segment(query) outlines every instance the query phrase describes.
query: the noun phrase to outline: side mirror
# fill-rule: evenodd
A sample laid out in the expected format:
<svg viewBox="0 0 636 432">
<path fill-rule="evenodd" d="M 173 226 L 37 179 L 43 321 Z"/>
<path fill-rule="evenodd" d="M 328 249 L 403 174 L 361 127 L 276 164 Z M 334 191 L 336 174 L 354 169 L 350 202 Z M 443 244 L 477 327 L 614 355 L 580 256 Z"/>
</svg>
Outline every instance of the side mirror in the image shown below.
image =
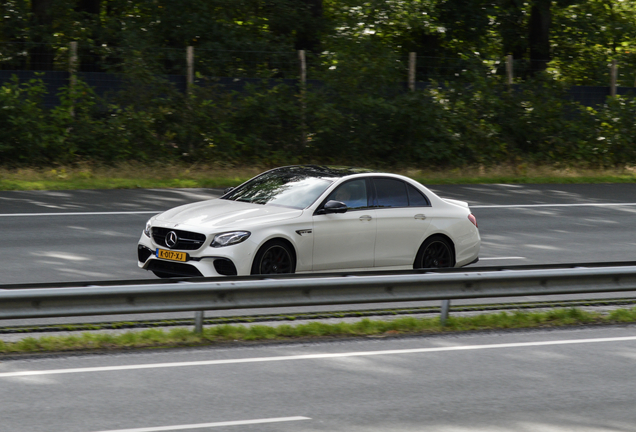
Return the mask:
<svg viewBox="0 0 636 432">
<path fill-rule="evenodd" d="M 333 200 L 331 200 L 326 203 L 325 204 L 323 208 L 325 213 L 329 214 L 330 213 L 344 213 L 346 212 L 348 208 L 346 204 L 342 202 Z"/>
<path fill-rule="evenodd" d="M 224 195 L 232 191 L 233 189 L 234 191 L 234 187 L 229 187 L 225 189 L 224 188 L 223 195 Z"/>
</svg>

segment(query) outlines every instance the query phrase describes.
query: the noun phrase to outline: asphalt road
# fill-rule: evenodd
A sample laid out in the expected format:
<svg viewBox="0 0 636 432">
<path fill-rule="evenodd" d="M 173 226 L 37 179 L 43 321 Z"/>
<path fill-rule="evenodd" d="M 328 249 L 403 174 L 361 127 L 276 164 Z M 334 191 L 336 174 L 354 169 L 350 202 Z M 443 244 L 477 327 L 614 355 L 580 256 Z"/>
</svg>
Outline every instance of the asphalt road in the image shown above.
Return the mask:
<svg viewBox="0 0 636 432">
<path fill-rule="evenodd" d="M 478 265 L 508 265 L 514 260 L 517 264 L 575 263 L 636 260 L 636 184 L 599 184 L 595 185 L 486 185 L 433 187 L 435 191 L 445 196 L 468 201 L 478 220 L 482 239 L 481 261 Z"/>
<path fill-rule="evenodd" d="M 631 431 L 636 429 L 636 374 L 636 326 L 564 330 L 486 333 L 436 337 L 376 338 L 337 342 L 271 345 L 245 345 L 236 347 L 3 360 L 0 364 L 0 432 L 148 432 L 188 430 L 424 432 L 505 431 L 588 432 Z M 219 191 L 209 190 L 106 191 L 38 192 L 0 192 L 0 284 L 155 277 L 136 267 L 136 242 L 149 215 L 179 204 L 215 196 Z M 434 186 L 439 195 L 469 201 L 478 219 L 483 241 L 480 265 L 528 264 L 632 260 L 636 250 L 636 185 Z"/>
<path fill-rule="evenodd" d="M 155 278 L 153 274 L 137 268 L 136 244 L 146 221 L 151 215 L 177 205 L 219 196 L 220 190 L 183 189 L 179 190 L 140 190 L 0 192 L 0 284 Z M 636 184 L 605 184 L 601 185 L 499 185 L 435 186 L 431 188 L 441 196 L 468 201 L 478 221 L 482 240 L 479 266 L 490 266 L 636 260 Z M 193 316 L 183 314 L 76 318 L 40 320 L 0 321 L 0 325 L 145 319 Z M 207 312 L 206 316 L 236 314 L 273 313 L 272 309 L 247 311 Z M 361 305 L 354 308 L 380 308 L 400 305 Z M 309 310 L 336 309 L 331 306 Z"/>
<path fill-rule="evenodd" d="M 493 333 L 438 337 L 371 339 L 310 344 L 247 346 L 243 347 L 13 360 L 0 362 L 0 432 L 145 432 L 190 430 L 199 431 L 218 431 L 477 432 L 519 431 L 524 432 L 611 432 L 636 430 L 636 334 L 634 326 L 565 330 Z"/>
<path fill-rule="evenodd" d="M 136 263 L 136 244 L 147 219 L 153 214 L 178 205 L 218 196 L 220 191 L 209 189 L 183 189 L 179 190 L 141 190 L 0 192 L 0 284 L 153 278 L 151 273 L 138 269 Z M 468 201 L 477 217 L 482 238 L 479 266 L 636 260 L 636 184 L 608 184 L 604 185 L 504 185 L 436 186 L 431 188 L 442 196 Z"/>
<path fill-rule="evenodd" d="M 194 189 L 168 190 L 121 190 L 0 192 L 0 284 L 155 278 L 153 274 L 137 268 L 137 258 L 136 245 L 147 219 L 154 214 L 175 206 L 219 196 L 219 191 Z"/>
</svg>

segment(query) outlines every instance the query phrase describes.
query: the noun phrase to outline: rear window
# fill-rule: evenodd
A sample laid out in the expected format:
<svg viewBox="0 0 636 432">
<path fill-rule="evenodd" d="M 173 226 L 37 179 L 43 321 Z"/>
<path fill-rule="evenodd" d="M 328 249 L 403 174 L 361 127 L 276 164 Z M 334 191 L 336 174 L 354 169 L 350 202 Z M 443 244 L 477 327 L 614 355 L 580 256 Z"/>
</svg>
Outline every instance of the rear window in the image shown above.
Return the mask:
<svg viewBox="0 0 636 432">
<path fill-rule="evenodd" d="M 418 190 L 413 186 L 411 184 L 407 184 L 408 195 L 409 199 L 409 206 L 419 207 L 430 206 L 430 201 Z"/>
<path fill-rule="evenodd" d="M 406 186 L 406 184 L 400 180 L 384 178 L 377 178 L 372 181 L 374 181 L 377 197 L 377 203 L 378 207 L 407 207 L 409 203 Z"/>
</svg>

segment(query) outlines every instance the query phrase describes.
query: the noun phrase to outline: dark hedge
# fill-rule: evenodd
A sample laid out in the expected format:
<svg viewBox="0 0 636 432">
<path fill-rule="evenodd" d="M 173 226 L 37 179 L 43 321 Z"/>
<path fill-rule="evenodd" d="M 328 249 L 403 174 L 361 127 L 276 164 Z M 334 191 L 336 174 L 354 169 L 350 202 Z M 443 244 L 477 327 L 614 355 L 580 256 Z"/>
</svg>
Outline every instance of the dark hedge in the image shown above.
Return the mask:
<svg viewBox="0 0 636 432">
<path fill-rule="evenodd" d="M 80 81 L 72 88 L 64 88 L 59 95 L 62 104 L 52 109 L 45 108 L 41 100 L 47 89 L 39 78 L 22 83 L 15 79 L 0 88 L 0 165 L 7 166 L 65 164 L 86 161 L 114 164 L 121 161 L 222 161 L 229 164 L 277 165 L 295 163 L 321 163 L 405 167 L 459 167 L 476 164 L 531 163 L 598 167 L 619 166 L 636 163 L 635 136 L 636 101 L 628 96 L 608 98 L 607 103 L 592 109 L 568 100 L 564 85 L 545 77 L 523 83 L 510 90 L 498 83 L 475 77 L 469 82 L 434 84 L 423 90 L 409 92 L 389 82 L 352 81 L 339 77 L 304 92 L 285 83 L 272 86 L 271 81 L 246 87 L 243 92 L 233 92 L 213 83 L 193 88 L 189 95 L 182 94 L 168 82 L 156 77 L 147 78 L 143 81 L 130 80 L 123 91 L 106 99 L 97 96 L 92 89 Z"/>
</svg>

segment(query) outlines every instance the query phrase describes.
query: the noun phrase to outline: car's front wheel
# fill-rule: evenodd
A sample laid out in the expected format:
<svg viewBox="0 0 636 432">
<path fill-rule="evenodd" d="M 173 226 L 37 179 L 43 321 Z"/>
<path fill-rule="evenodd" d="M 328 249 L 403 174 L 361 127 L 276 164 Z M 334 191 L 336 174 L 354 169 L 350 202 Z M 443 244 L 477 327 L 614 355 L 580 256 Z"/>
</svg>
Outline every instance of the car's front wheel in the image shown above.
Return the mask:
<svg viewBox="0 0 636 432">
<path fill-rule="evenodd" d="M 434 236 L 427 239 L 422 245 L 419 250 L 414 263 L 414 268 L 439 268 L 454 267 L 455 263 L 454 249 L 451 243 L 445 238 L 441 236 Z"/>
<path fill-rule="evenodd" d="M 290 246 L 285 242 L 281 240 L 271 240 L 263 245 L 256 254 L 251 270 L 251 274 L 277 274 L 294 273 L 296 264 L 295 256 Z"/>
</svg>

